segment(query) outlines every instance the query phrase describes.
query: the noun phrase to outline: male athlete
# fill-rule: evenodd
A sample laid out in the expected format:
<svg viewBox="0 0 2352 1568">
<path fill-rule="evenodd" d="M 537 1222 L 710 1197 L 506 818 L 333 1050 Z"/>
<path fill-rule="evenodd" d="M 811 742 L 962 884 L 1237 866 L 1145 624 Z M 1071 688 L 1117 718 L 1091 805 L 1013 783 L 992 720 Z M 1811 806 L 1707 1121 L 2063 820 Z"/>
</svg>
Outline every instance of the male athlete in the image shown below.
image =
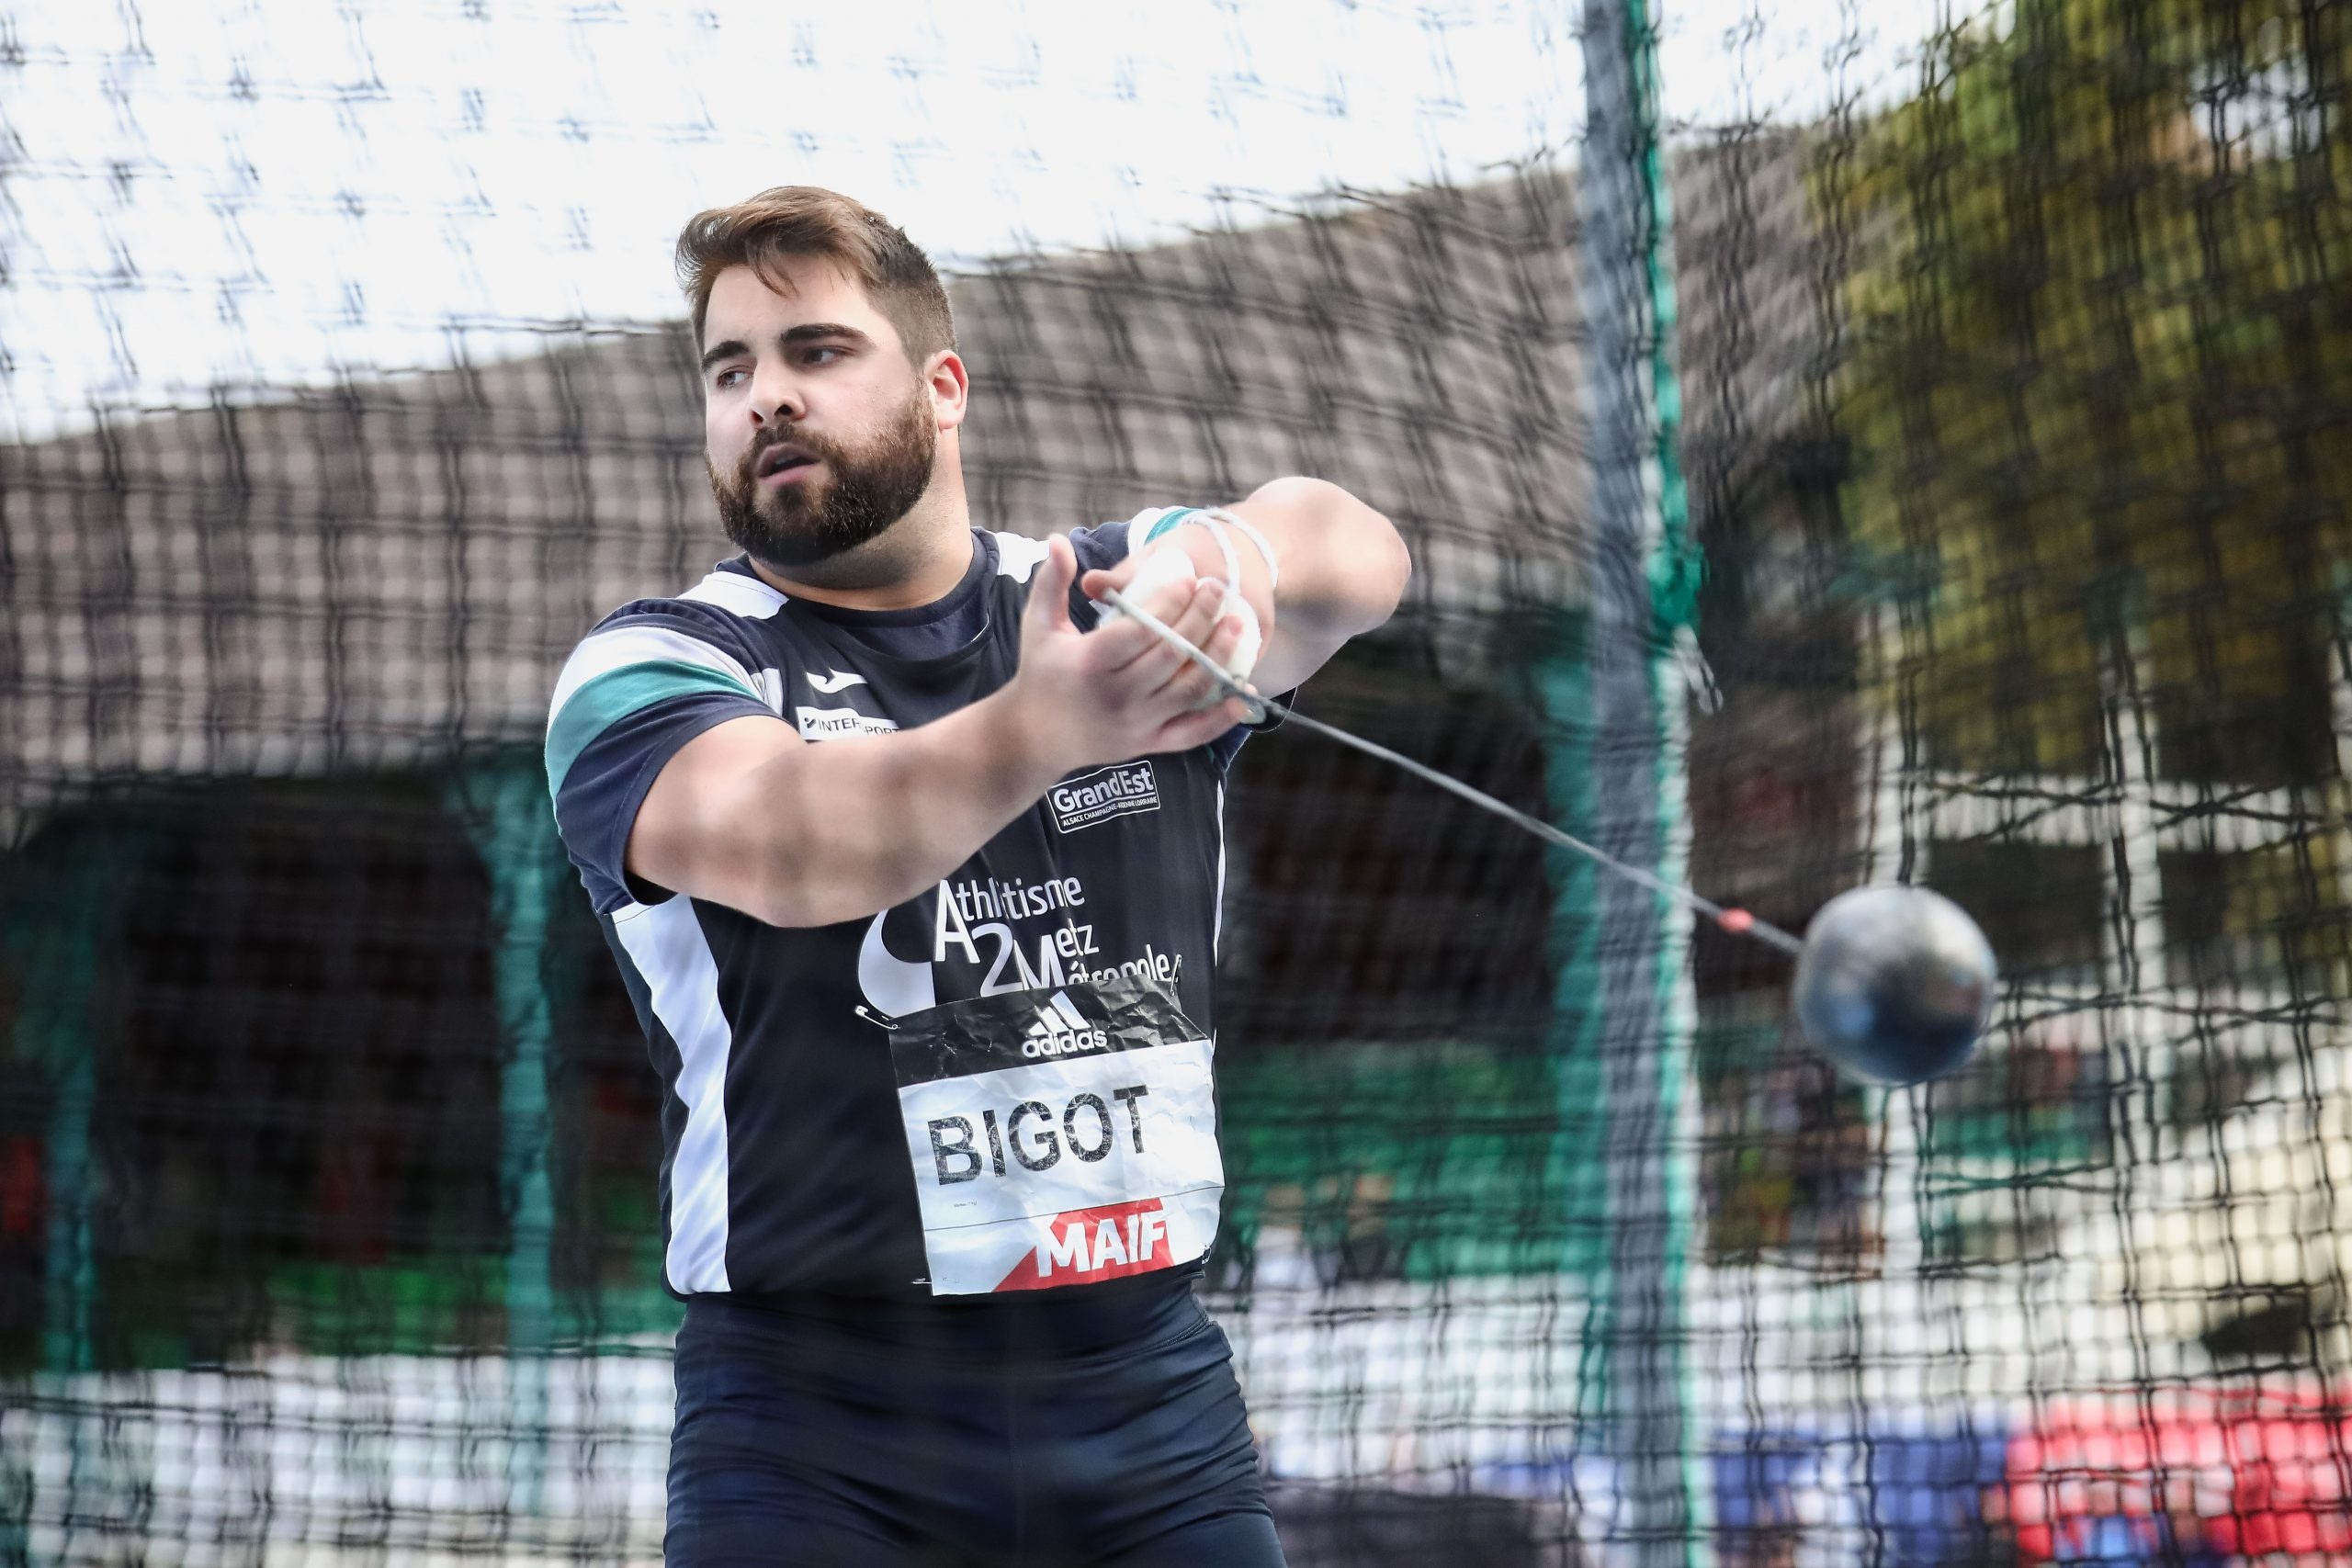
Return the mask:
<svg viewBox="0 0 2352 1568">
<path fill-rule="evenodd" d="M 971 524 L 957 445 L 970 389 L 944 291 L 925 255 L 878 214 L 827 190 L 785 186 L 692 220 L 677 248 L 701 362 L 707 471 L 727 536 L 744 552 L 677 597 L 639 600 L 605 617 L 571 655 L 553 697 L 546 751 L 560 827 L 615 951 L 663 1082 L 665 1278 L 687 1307 L 678 1341 L 666 1550 L 674 1566 L 1281 1564 L 1227 1343 L 1193 1297 L 1223 1187 L 1209 1082 L 1224 784 L 1245 707 L 1138 622 L 1094 604 L 1146 570 L 1136 602 L 1229 669 L 1258 625 L 1257 686 L 1285 692 L 1395 609 L 1410 565 L 1389 522 L 1331 484 L 1281 478 L 1216 516 L 1172 505 L 1042 542 Z M 1248 611 L 1222 602 L 1228 558 Z"/>
</svg>

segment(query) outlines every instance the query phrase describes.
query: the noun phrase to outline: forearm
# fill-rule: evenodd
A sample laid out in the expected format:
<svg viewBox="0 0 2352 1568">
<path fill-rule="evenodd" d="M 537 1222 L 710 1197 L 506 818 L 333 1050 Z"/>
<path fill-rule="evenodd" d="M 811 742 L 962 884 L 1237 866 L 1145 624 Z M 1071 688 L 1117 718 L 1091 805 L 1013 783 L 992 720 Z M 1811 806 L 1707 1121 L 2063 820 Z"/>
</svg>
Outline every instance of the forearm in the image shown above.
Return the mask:
<svg viewBox="0 0 2352 1568">
<path fill-rule="evenodd" d="M 1385 623 L 1395 611 L 1411 574 L 1409 553 L 1389 519 L 1337 486 L 1311 479 L 1284 478 L 1261 487 L 1247 499 L 1227 508 L 1262 533 L 1280 567 L 1274 592 L 1252 603 L 1261 615 L 1272 609 L 1261 690 L 1277 690 L 1317 667 L 1343 643 Z M 1237 547 L 1244 565 L 1244 592 L 1264 594 L 1265 572 L 1246 542 Z"/>
<path fill-rule="evenodd" d="M 1066 771 L 1008 689 L 917 729 L 889 734 L 849 737 L 792 747 L 745 775 L 741 818 L 750 828 L 743 848 L 760 906 L 747 911 L 773 925 L 808 927 L 862 918 L 910 899 L 947 876 L 1038 798 Z"/>
<path fill-rule="evenodd" d="M 1338 486 L 1316 479 L 1284 478 L 1261 487 L 1250 498 L 1230 508 L 1264 533 L 1281 565 L 1273 604 L 1275 624 L 1318 640 L 1341 641 L 1380 626 L 1394 613 L 1410 572 L 1409 557 L 1399 535 L 1386 517 Z"/>
<path fill-rule="evenodd" d="M 1411 571 L 1409 556 L 1396 528 L 1385 516 L 1337 486 L 1317 479 L 1288 476 L 1261 486 L 1245 500 L 1218 509 L 1244 520 L 1263 539 L 1265 550 L 1238 528 L 1226 530 L 1238 588 L 1262 626 L 1328 649 L 1384 623 L 1396 609 Z M 1186 552 L 1197 575 L 1225 581 L 1228 558 L 1209 528 L 1181 525 L 1163 537 Z"/>
<path fill-rule="evenodd" d="M 913 729 L 808 742 L 769 716 L 732 717 L 695 736 L 665 761 L 633 817 L 624 858 L 627 874 L 647 884 L 734 908 L 775 926 L 808 927 L 854 920 L 906 902 L 951 874 L 1068 773 L 1081 767 L 1198 748 L 1243 718 L 1239 700 L 1216 701 L 1210 678 L 1127 620 L 1083 634 L 1072 622 L 1069 599 L 1077 566 L 1069 542 L 1055 538 L 1034 573 L 1021 623 L 1018 672 L 991 695 Z M 1140 601 L 1179 635 L 1220 658 L 1230 658 L 1237 628 L 1218 623 L 1213 592 L 1188 581 L 1148 592 Z"/>
</svg>

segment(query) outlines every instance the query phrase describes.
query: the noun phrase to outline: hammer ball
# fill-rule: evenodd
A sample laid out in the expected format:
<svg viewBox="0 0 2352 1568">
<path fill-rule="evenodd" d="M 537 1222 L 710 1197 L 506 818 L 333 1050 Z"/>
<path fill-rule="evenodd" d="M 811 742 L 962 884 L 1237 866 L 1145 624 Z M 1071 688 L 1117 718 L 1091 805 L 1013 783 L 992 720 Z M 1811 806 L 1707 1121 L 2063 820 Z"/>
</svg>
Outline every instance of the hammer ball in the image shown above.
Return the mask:
<svg viewBox="0 0 2352 1568">
<path fill-rule="evenodd" d="M 1925 888 L 1888 885 L 1850 890 L 1825 904 L 1806 930 L 1795 974 L 1793 1002 L 1800 1027 L 1812 1046 L 1854 1078 L 1883 1086 L 1911 1085 L 1949 1072 L 1965 1060 L 1988 1023 L 1996 996 L 1996 969 L 1992 949 L 1975 922 L 1953 901 Z"/>
</svg>

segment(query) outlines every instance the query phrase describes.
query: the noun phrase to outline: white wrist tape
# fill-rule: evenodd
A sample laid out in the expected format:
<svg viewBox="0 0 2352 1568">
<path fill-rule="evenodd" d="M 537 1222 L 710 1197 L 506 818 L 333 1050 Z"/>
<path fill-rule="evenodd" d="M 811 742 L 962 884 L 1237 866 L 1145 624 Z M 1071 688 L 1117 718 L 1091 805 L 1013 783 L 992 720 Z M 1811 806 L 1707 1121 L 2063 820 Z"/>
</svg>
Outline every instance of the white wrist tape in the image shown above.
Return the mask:
<svg viewBox="0 0 2352 1568">
<path fill-rule="evenodd" d="M 1134 555 L 1142 545 L 1157 542 L 1187 524 L 1208 527 L 1218 544 L 1229 584 L 1238 584 L 1238 564 L 1226 529 L 1238 532 L 1252 544 L 1268 570 L 1270 592 L 1279 588 L 1279 565 L 1270 545 L 1261 531 L 1242 517 L 1224 508 L 1197 508 L 1176 506 L 1139 514 L 1130 525 L 1129 554 Z M 1136 531 L 1139 525 L 1143 531 L 1139 538 Z M 1154 519 L 1146 525 L 1147 515 Z"/>
<path fill-rule="evenodd" d="M 1128 535 L 1128 556 L 1141 558 L 1137 572 L 1123 592 L 1138 603 L 1147 593 L 1166 583 L 1190 581 L 1197 576 L 1190 554 L 1170 536 L 1185 525 L 1205 527 L 1217 544 L 1225 570 L 1226 597 L 1219 615 L 1230 615 L 1241 621 L 1242 632 L 1226 667 L 1234 679 L 1246 679 L 1262 648 L 1262 630 L 1255 610 L 1240 591 L 1239 564 L 1227 529 L 1242 531 L 1268 566 L 1270 587 L 1278 576 L 1272 554 L 1261 534 L 1240 518 L 1220 509 L 1171 507 L 1148 510 L 1131 521 Z M 1204 707 L 1223 699 L 1221 694 L 1210 697 Z"/>
</svg>

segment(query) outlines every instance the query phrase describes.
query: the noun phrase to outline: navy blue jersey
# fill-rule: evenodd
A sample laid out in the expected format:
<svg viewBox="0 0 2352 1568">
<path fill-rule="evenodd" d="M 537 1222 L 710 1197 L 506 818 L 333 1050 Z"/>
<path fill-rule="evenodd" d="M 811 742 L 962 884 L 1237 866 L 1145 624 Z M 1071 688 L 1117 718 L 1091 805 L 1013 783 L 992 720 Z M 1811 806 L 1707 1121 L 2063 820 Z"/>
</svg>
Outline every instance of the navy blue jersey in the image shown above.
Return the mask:
<svg viewBox="0 0 2352 1568">
<path fill-rule="evenodd" d="M 1018 535 L 975 530 L 973 566 L 948 597 L 915 612 L 855 612 L 788 598 L 735 560 L 676 598 L 639 600 L 607 615 L 571 656 L 552 701 L 546 754 L 560 830 L 612 946 L 663 1084 L 662 1191 L 667 1284 L 679 1295 L 813 1291 L 873 1295 L 928 1294 L 922 1228 L 886 1021 L 974 999 L 1031 992 L 1061 998 L 1036 1029 L 1081 1015 L 1069 994 L 1139 982 L 1162 991 L 1203 1033 L 1211 1030 L 1223 863 L 1221 812 L 1225 771 L 1245 734 L 1239 728 L 1196 750 L 1086 769 L 1062 781 L 933 889 L 878 915 L 826 927 L 787 930 L 628 877 L 622 861 L 632 821 L 658 772 L 691 738 L 747 714 L 789 722 L 806 741 L 918 727 L 990 694 L 1014 673 L 1027 588 L 1046 546 Z M 1081 572 L 1125 556 L 1125 523 L 1072 533 Z M 1130 1217 L 1120 1237 L 1104 1232 L 1095 1253 L 1152 1242 Z M 1112 1121 L 1070 1122 L 1092 1150 Z M 1087 628 L 1098 612 L 1073 589 L 1072 618 Z"/>
</svg>

